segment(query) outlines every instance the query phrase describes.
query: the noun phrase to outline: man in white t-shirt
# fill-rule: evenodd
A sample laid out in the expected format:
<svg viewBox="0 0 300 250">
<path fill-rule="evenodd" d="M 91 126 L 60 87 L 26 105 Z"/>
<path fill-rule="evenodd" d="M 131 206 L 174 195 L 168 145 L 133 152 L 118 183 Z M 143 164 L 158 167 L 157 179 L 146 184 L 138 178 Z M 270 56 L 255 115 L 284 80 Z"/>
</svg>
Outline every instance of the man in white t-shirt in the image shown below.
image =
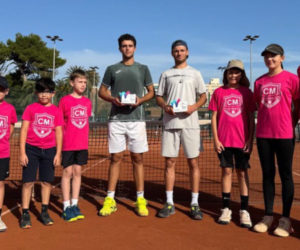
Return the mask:
<svg viewBox="0 0 300 250">
<path fill-rule="evenodd" d="M 175 64 L 172 68 L 161 74 L 156 99 L 158 104 L 164 111 L 163 124 L 164 122 L 164 128 L 162 140 L 162 154 L 166 160 L 165 174 L 166 182 L 166 194 L 167 200 L 165 206 L 159 211 L 158 216 L 164 218 L 169 216 L 175 213 L 175 209 L 173 199 L 173 191 L 175 179 L 175 166 L 179 151 L 180 145 L 182 145 L 190 169 L 192 193 L 191 208 L 190 214 L 193 219 L 202 220 L 202 214 L 198 202 L 200 178 L 200 169 L 198 165 L 198 157 L 201 149 L 200 130 L 197 111 L 206 101 L 206 90 L 204 81 L 200 72 L 187 64 L 187 60 L 189 53 L 187 43 L 182 40 L 175 40 L 172 45 L 172 54 Z"/>
</svg>

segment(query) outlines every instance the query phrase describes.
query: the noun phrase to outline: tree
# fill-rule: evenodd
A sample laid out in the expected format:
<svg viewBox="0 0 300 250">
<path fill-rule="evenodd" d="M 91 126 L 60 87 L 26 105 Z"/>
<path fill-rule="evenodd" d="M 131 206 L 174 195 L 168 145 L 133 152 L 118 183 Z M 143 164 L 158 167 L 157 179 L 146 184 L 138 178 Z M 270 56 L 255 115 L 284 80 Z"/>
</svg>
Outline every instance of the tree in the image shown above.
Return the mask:
<svg viewBox="0 0 300 250">
<path fill-rule="evenodd" d="M 60 99 L 64 96 L 72 92 L 72 88 L 70 84 L 69 83 L 69 79 L 67 78 L 62 78 L 64 79 L 57 80 L 56 83 L 56 89 L 55 98 L 55 103 L 58 104 Z"/>
<path fill-rule="evenodd" d="M 9 50 L 7 46 L 2 42 L 0 42 L 0 75 L 5 75 L 3 74 L 7 71 L 7 67 L 9 66 L 8 60 L 9 62 Z"/>
<path fill-rule="evenodd" d="M 53 52 L 52 48 L 47 48 L 45 43 L 38 35 L 34 34 L 30 34 L 27 36 L 17 33 L 14 41 L 9 39 L 7 40 L 6 45 L 2 43 L 0 45 L 0 69 L 5 67 L 6 64 L 9 63 L 15 66 L 16 73 L 19 73 L 24 84 L 30 75 L 32 78 L 36 78 L 38 76 L 50 76 L 52 69 Z M 65 59 L 59 57 L 59 51 L 56 51 L 56 55 L 55 59 L 56 63 L 56 68 L 60 67 L 66 63 Z"/>
</svg>

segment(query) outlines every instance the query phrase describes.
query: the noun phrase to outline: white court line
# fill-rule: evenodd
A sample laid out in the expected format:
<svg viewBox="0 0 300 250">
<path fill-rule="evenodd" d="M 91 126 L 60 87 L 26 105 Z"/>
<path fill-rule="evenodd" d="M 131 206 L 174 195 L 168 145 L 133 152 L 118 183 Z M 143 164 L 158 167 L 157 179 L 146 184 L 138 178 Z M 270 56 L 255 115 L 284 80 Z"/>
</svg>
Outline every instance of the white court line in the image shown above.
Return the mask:
<svg viewBox="0 0 300 250">
<path fill-rule="evenodd" d="M 91 166 L 87 168 L 86 168 L 81 172 L 83 173 L 89 169 L 93 168 L 94 167 L 99 164 L 100 164 L 110 158 L 107 158 L 109 157 L 105 158 L 101 160 L 100 160 Z M 16 209 L 22 206 L 21 205 L 20 203 L 16 203 L 18 204 L 12 208 L 7 210 L 0 215 L 3 216 L 9 213 L 10 213 Z M 53 189 L 59 186 L 62 183 L 58 183 L 54 186 L 52 186 L 52 190 Z"/>
<path fill-rule="evenodd" d="M 300 176 L 300 174 L 294 171 L 293 170 L 293 174 L 297 176 Z"/>
</svg>

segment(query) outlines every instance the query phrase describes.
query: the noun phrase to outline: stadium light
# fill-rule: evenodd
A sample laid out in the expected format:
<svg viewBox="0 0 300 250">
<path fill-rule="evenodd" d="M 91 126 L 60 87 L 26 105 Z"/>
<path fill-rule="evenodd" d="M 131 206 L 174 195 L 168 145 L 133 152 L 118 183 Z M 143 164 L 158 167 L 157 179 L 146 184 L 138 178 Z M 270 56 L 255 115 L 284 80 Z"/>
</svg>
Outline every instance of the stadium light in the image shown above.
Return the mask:
<svg viewBox="0 0 300 250">
<path fill-rule="evenodd" d="M 50 39 L 53 43 L 53 66 L 52 79 L 54 82 L 55 74 L 55 53 L 56 47 L 55 49 L 56 43 L 56 41 L 62 41 L 64 40 L 57 35 L 53 36 L 47 35 L 46 38 Z"/>
<path fill-rule="evenodd" d="M 250 84 L 252 84 L 252 42 L 259 38 L 259 36 L 258 35 L 250 36 L 252 35 L 248 35 L 242 40 L 244 41 L 248 41 L 249 39 L 250 43 Z"/>
<path fill-rule="evenodd" d="M 91 66 L 89 67 L 93 73 L 93 88 L 92 86 L 93 92 L 93 96 L 94 102 L 92 108 L 93 112 L 92 110 L 93 116 L 93 121 L 95 121 L 95 115 L 97 112 L 97 94 L 96 77 L 96 70 L 100 69 L 96 66 Z"/>
<path fill-rule="evenodd" d="M 224 66 L 219 66 L 217 69 L 223 72 L 224 70 L 225 72 L 226 67 Z"/>
</svg>

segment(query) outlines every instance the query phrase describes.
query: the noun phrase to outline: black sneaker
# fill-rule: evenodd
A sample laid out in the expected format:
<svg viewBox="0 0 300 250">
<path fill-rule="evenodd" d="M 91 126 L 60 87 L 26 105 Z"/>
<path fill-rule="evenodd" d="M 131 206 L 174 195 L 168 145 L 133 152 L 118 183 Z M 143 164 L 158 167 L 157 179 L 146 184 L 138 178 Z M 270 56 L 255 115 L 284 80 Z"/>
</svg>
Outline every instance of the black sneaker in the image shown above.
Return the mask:
<svg viewBox="0 0 300 250">
<path fill-rule="evenodd" d="M 198 220 L 202 220 L 203 216 L 203 215 L 198 204 L 192 204 L 191 206 L 190 215 L 192 219 Z"/>
<path fill-rule="evenodd" d="M 21 217 L 20 223 L 20 227 L 24 229 L 28 229 L 31 228 L 32 224 L 31 223 L 30 214 L 28 213 L 23 213 Z"/>
<path fill-rule="evenodd" d="M 42 212 L 40 218 L 41 222 L 45 225 L 48 226 L 53 224 L 54 223 L 53 221 L 49 215 L 47 211 L 46 212 Z"/>
<path fill-rule="evenodd" d="M 171 215 L 175 214 L 175 208 L 173 204 L 167 203 L 166 203 L 163 208 L 159 211 L 158 216 L 158 217 L 162 218 L 166 218 L 170 216 Z"/>
</svg>

